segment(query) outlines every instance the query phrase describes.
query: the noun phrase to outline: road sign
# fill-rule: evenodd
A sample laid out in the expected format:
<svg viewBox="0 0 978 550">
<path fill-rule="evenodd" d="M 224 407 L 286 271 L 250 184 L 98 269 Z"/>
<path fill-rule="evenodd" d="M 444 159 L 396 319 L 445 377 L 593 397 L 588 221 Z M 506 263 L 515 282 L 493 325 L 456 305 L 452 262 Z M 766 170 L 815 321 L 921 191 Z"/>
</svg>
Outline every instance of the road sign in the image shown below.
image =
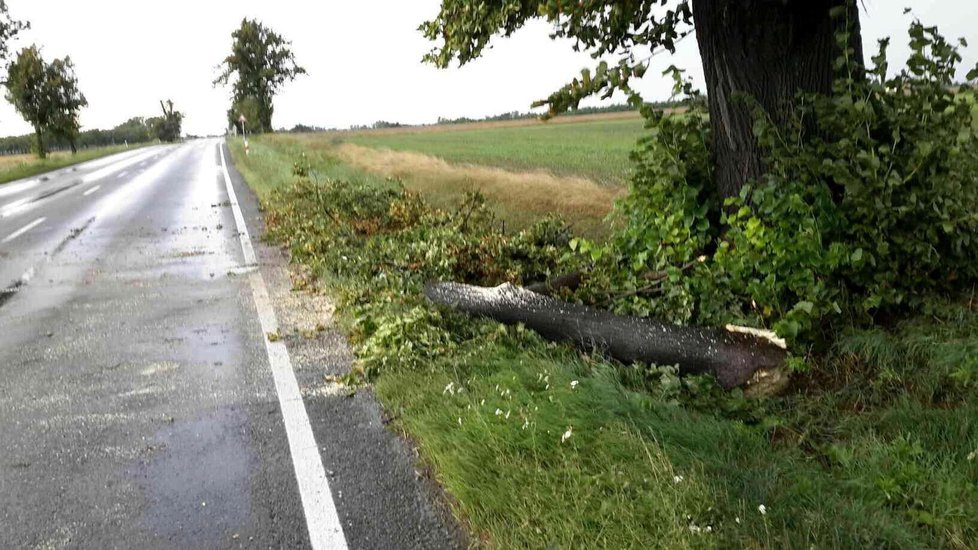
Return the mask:
<svg viewBox="0 0 978 550">
<path fill-rule="evenodd" d="M 246 118 L 243 114 L 239 116 L 239 122 L 243 124 L 248 120 Z"/>
</svg>

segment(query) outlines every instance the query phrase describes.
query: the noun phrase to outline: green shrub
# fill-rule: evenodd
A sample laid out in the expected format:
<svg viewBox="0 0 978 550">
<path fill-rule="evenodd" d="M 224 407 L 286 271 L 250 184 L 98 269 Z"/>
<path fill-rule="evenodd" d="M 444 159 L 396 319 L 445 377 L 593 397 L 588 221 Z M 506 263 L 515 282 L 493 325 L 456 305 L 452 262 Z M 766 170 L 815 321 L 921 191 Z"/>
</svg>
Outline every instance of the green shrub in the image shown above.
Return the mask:
<svg viewBox="0 0 978 550">
<path fill-rule="evenodd" d="M 554 273 L 570 239 L 566 226 L 557 218 L 547 218 L 520 233 L 506 234 L 494 219 L 483 196 L 477 193 L 468 194 L 457 208 L 449 212 L 429 207 L 419 195 L 409 192 L 398 181 L 374 182 L 310 179 L 309 169 L 296 169 L 294 183 L 273 190 L 266 201 L 268 237 L 289 247 L 293 260 L 309 266 L 315 274 L 332 281 L 339 306 L 355 311 L 351 335 L 359 356 L 357 374 L 372 379 L 388 368 L 413 370 L 429 368 L 435 358 L 456 353 L 467 343 L 484 340 L 494 326 L 459 314 L 442 313 L 424 303 L 420 292 L 424 284 L 431 280 L 456 281 L 490 286 L 506 282 L 527 283 L 546 279 Z M 304 166 L 302 157 L 294 165 Z"/>
<path fill-rule="evenodd" d="M 696 113 L 681 117 L 649 116 L 651 131 L 636 153 L 638 170 L 629 196 L 618 205 L 625 223 L 609 246 L 574 243 L 597 272 L 583 298 L 598 303 L 604 296 L 619 311 L 703 324 L 739 323 L 773 328 L 801 350 L 822 343 L 836 320 L 872 322 L 920 309 L 928 295 L 950 293 L 978 282 L 978 139 L 972 106 L 952 85 L 960 55 L 936 30 L 914 22 L 909 30 L 912 53 L 905 71 L 888 79 L 885 40 L 863 79 L 853 75 L 865 71 L 841 58 L 836 65 L 840 71 L 831 96 L 799 94 L 787 125 L 777 126 L 759 113 L 754 132 L 766 156 L 767 174 L 721 206 L 711 191 L 708 123 Z M 837 37 L 844 48 L 846 35 Z"/>
</svg>

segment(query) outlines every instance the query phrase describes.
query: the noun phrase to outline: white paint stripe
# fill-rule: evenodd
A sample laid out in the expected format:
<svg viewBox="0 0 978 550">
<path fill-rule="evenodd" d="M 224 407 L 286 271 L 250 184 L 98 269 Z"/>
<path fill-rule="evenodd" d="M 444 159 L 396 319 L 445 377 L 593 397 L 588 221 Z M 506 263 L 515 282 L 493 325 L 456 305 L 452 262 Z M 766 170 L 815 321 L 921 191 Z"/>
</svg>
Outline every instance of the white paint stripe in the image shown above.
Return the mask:
<svg viewBox="0 0 978 550">
<path fill-rule="evenodd" d="M 26 198 L 20 199 L 3 206 L 0 210 L 0 218 L 10 216 L 24 209 L 28 205 L 30 201 L 30 197 Z"/>
<path fill-rule="evenodd" d="M 88 196 L 97 191 L 100 189 L 100 185 L 95 185 L 95 186 L 91 188 L 83 193 L 83 196 Z"/>
<path fill-rule="evenodd" d="M 86 175 L 81 178 L 83 183 L 90 183 L 99 180 L 119 171 L 134 165 L 142 161 L 141 166 L 146 164 L 145 159 L 157 153 L 150 151 L 144 151 L 142 153 L 128 157 L 124 160 L 114 163 Z"/>
<path fill-rule="evenodd" d="M 4 244 L 8 243 L 19 237 L 46 221 L 46 217 L 41 217 L 11 234 L 0 242 Z"/>
<path fill-rule="evenodd" d="M 128 171 L 123 171 L 118 175 L 118 179 L 121 179 L 128 175 Z"/>
<path fill-rule="evenodd" d="M 257 261 L 244 218 L 239 205 L 232 185 L 230 176 L 228 171 L 223 149 L 219 143 L 218 145 L 221 156 L 221 166 L 229 197 L 243 252 L 246 266 L 250 266 L 257 265 Z"/>
<path fill-rule="evenodd" d="M 287 349 L 283 342 L 270 342 L 266 335 L 278 332 L 278 323 L 261 271 L 256 269 L 249 277 L 278 396 L 312 548 L 316 550 L 334 549 L 345 550 L 347 545 L 316 442 L 295 376 Z M 245 261 L 248 266 L 257 265 L 257 261 L 244 218 L 235 194 L 221 143 L 219 144 L 222 171 L 240 239 Z"/>
<path fill-rule="evenodd" d="M 9 183 L 0 185 L 0 197 L 19 193 L 36 186 L 41 182 L 36 178 L 16 183 Z"/>
</svg>

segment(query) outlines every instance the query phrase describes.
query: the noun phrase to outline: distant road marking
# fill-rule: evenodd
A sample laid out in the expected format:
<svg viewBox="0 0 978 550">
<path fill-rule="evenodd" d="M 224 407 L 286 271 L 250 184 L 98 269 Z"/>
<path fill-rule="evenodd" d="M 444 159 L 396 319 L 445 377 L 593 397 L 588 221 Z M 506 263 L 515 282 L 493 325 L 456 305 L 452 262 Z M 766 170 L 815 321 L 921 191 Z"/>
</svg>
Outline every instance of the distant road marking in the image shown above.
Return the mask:
<svg viewBox="0 0 978 550">
<path fill-rule="evenodd" d="M 6 244 L 21 236 L 44 222 L 46 220 L 45 216 L 37 219 L 25 226 L 6 237 L 0 243 Z"/>
<path fill-rule="evenodd" d="M 5 196 L 18 193 L 36 186 L 41 182 L 37 177 L 33 179 L 24 181 L 17 183 L 11 183 L 0 186 L 0 196 Z"/>
<path fill-rule="evenodd" d="M 97 191 L 100 189 L 100 185 L 95 185 L 95 186 L 91 188 L 83 193 L 83 196 L 88 196 Z"/>
<path fill-rule="evenodd" d="M 24 208 L 30 201 L 30 197 L 22 199 L 6 204 L 0 209 L 0 218 L 12 215 L 18 212 Z"/>
<path fill-rule="evenodd" d="M 92 172 L 82 177 L 82 183 L 91 183 L 114 174 L 114 173 L 130 167 L 142 161 L 141 165 L 145 165 L 147 158 L 155 154 L 151 151 L 144 151 L 128 157 L 123 160 L 115 162 L 100 169 Z"/>
<path fill-rule="evenodd" d="M 312 548 L 316 550 L 334 549 L 347 550 L 347 544 L 331 493 L 319 451 L 302 398 L 286 346 L 283 342 L 271 342 L 266 335 L 278 333 L 278 322 L 261 272 L 256 268 L 249 276 L 266 348 L 278 396 Z M 257 259 L 248 232 L 246 224 L 234 191 L 221 142 L 218 142 L 222 171 L 244 255 L 246 266 L 257 266 Z"/>
<path fill-rule="evenodd" d="M 128 171 L 123 171 L 118 175 L 118 179 L 121 179 L 128 175 Z"/>
</svg>

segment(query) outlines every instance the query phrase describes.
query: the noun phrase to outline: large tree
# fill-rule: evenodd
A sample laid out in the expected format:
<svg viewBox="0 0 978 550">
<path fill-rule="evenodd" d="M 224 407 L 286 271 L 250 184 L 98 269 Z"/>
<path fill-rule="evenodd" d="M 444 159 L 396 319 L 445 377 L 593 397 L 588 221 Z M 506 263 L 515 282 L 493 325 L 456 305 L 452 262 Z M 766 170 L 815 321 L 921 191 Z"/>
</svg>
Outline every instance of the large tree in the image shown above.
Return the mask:
<svg viewBox="0 0 978 550">
<path fill-rule="evenodd" d="M 164 142 L 172 143 L 180 139 L 182 132 L 182 126 L 183 114 L 175 110 L 172 100 L 167 100 L 166 102 L 160 101 L 160 105 L 163 113 L 163 117 L 154 117 L 148 120 L 148 124 L 153 134 L 159 139 Z"/>
<path fill-rule="evenodd" d="M 58 59 L 48 65 L 35 45 L 22 49 L 9 67 L 6 83 L 7 93 L 6 98 L 34 129 L 36 152 L 41 159 L 48 153 L 44 134 L 48 133 L 73 143 L 78 133 L 78 111 L 88 103 L 79 90 L 70 58 Z"/>
<path fill-rule="evenodd" d="M 46 67 L 48 93 L 51 93 L 52 113 L 49 131 L 52 137 L 68 142 L 73 154 L 77 151 L 77 140 L 80 132 L 79 111 L 88 104 L 86 99 L 79 89 L 73 65 L 69 57 L 62 59 L 56 59 Z"/>
<path fill-rule="evenodd" d="M 253 120 L 249 119 L 249 130 L 256 132 L 272 131 L 273 98 L 281 89 L 284 84 L 293 80 L 299 75 L 306 74 L 306 70 L 297 64 L 289 42 L 257 20 L 244 19 L 239 28 L 232 33 L 232 53 L 221 63 L 222 71 L 213 84 L 232 84 L 233 92 L 232 103 L 236 105 L 251 98 L 257 105 L 257 118 Z"/>
<path fill-rule="evenodd" d="M 478 58 L 496 35 L 509 36 L 531 19 L 545 19 L 553 28 L 552 37 L 574 39 L 574 49 L 589 51 L 596 59 L 617 56 L 617 64 L 601 63 L 595 71 L 584 71 L 582 76 L 538 104 L 549 106 L 552 115 L 577 106 L 583 98 L 596 94 L 609 96 L 616 90 L 630 91 L 629 80 L 645 73 L 651 55 L 658 50 L 675 51 L 677 41 L 695 31 L 704 68 L 713 139 L 714 178 L 720 198 L 737 195 L 745 182 L 763 173 L 763 159 L 753 135 L 753 116 L 749 102 L 737 100 L 739 95 L 752 98 L 777 124 L 785 119 L 788 102 L 799 92 L 830 93 L 836 72 L 832 62 L 839 56 L 837 33 L 849 30 L 848 56 L 861 61 L 858 13 L 853 0 L 595 0 L 581 1 L 543 0 L 531 1 L 491 0 L 475 3 L 464 0 L 443 0 L 439 16 L 421 26 L 422 33 L 439 44 L 425 59 L 443 68 L 455 61 L 464 64 Z"/>
</svg>

